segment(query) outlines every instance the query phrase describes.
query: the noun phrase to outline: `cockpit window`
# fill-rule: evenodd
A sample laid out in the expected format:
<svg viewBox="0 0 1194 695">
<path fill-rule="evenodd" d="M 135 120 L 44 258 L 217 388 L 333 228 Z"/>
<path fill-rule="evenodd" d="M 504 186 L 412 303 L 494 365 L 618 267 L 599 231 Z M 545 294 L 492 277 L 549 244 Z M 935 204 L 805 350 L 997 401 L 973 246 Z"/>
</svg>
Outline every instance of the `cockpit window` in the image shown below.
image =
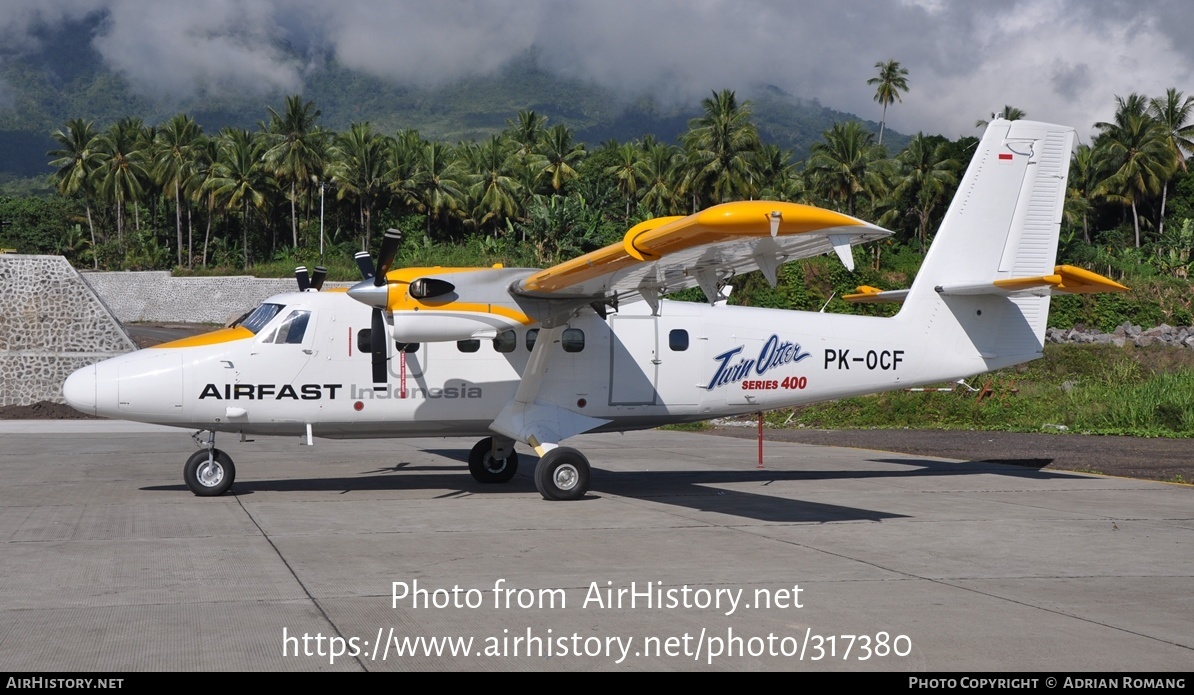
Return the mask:
<svg viewBox="0 0 1194 695">
<path fill-rule="evenodd" d="M 278 304 L 263 303 L 254 310 L 241 319 L 234 323 L 233 326 L 241 326 L 246 328 L 256 334 L 278 314 L 285 306 Z"/>
<path fill-rule="evenodd" d="M 309 321 L 310 311 L 302 310 L 295 310 L 290 313 L 271 333 L 263 342 L 278 344 L 301 344 Z"/>
</svg>

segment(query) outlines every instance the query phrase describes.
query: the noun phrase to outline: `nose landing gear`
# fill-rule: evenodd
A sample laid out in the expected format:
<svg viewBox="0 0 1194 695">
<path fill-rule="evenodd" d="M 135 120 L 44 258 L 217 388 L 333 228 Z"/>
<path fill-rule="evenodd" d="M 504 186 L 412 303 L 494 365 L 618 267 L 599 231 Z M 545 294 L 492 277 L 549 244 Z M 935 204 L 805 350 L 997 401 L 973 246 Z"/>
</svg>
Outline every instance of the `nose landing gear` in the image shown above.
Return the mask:
<svg viewBox="0 0 1194 695">
<path fill-rule="evenodd" d="M 208 431 L 207 441 L 201 441 L 202 430 L 193 433 L 192 437 L 202 449 L 189 458 L 184 466 L 183 477 L 186 485 L 196 496 L 218 496 L 227 492 L 231 487 L 235 478 L 235 467 L 231 458 L 224 452 L 214 447 L 215 435 L 214 431 Z"/>
</svg>

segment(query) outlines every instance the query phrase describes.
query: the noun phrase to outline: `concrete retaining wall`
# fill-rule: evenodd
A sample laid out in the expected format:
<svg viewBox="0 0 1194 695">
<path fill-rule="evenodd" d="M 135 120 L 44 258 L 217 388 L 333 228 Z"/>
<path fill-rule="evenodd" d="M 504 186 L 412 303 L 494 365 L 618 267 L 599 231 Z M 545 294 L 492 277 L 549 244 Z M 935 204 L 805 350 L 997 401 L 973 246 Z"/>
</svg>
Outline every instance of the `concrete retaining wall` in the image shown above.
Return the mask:
<svg viewBox="0 0 1194 695">
<path fill-rule="evenodd" d="M 62 402 L 61 385 L 67 376 L 78 368 L 136 349 L 133 342 L 110 311 L 63 257 L 4 254 L 0 256 L 0 405 L 27 405 L 46 400 Z"/>
<path fill-rule="evenodd" d="M 168 271 L 146 271 L 142 272 L 83 272 L 83 277 L 122 322 L 166 322 L 223 324 L 251 309 L 272 295 L 298 290 L 295 279 L 264 279 L 247 276 L 203 277 L 172 277 Z M 324 288 L 352 286 L 347 282 L 327 282 Z"/>
</svg>

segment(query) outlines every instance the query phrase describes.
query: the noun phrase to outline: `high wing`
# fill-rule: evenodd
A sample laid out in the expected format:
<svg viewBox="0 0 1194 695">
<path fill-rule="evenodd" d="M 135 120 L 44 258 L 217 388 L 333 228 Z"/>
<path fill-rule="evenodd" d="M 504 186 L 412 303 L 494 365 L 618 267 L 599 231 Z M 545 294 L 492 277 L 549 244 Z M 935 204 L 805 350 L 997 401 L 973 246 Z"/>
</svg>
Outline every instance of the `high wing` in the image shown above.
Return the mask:
<svg viewBox="0 0 1194 695">
<path fill-rule="evenodd" d="M 719 286 L 739 274 L 759 270 L 774 287 L 778 264 L 834 251 L 850 271 L 854 269 L 851 246 L 891 235 L 890 231 L 844 214 L 800 204 L 769 201 L 740 201 L 721 204 L 685 217 L 663 217 L 642 222 L 628 231 L 621 243 L 614 244 L 532 274 L 516 283 L 512 290 L 517 295 L 548 298 L 588 298 L 623 302 L 644 299 L 656 307 L 659 296 L 699 285 L 711 303 L 717 300 Z"/>
</svg>

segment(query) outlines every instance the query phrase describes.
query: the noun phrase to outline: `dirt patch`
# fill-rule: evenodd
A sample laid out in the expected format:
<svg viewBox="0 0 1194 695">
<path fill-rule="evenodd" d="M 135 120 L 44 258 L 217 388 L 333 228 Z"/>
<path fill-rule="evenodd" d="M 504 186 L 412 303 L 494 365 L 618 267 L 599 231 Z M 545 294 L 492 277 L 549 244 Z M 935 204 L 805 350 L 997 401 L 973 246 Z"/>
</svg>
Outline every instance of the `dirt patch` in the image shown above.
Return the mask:
<svg viewBox="0 0 1194 695">
<path fill-rule="evenodd" d="M 105 419 L 84 414 L 65 404 L 42 401 L 31 405 L 12 405 L 0 407 L 0 420 L 28 420 Z"/>
</svg>

